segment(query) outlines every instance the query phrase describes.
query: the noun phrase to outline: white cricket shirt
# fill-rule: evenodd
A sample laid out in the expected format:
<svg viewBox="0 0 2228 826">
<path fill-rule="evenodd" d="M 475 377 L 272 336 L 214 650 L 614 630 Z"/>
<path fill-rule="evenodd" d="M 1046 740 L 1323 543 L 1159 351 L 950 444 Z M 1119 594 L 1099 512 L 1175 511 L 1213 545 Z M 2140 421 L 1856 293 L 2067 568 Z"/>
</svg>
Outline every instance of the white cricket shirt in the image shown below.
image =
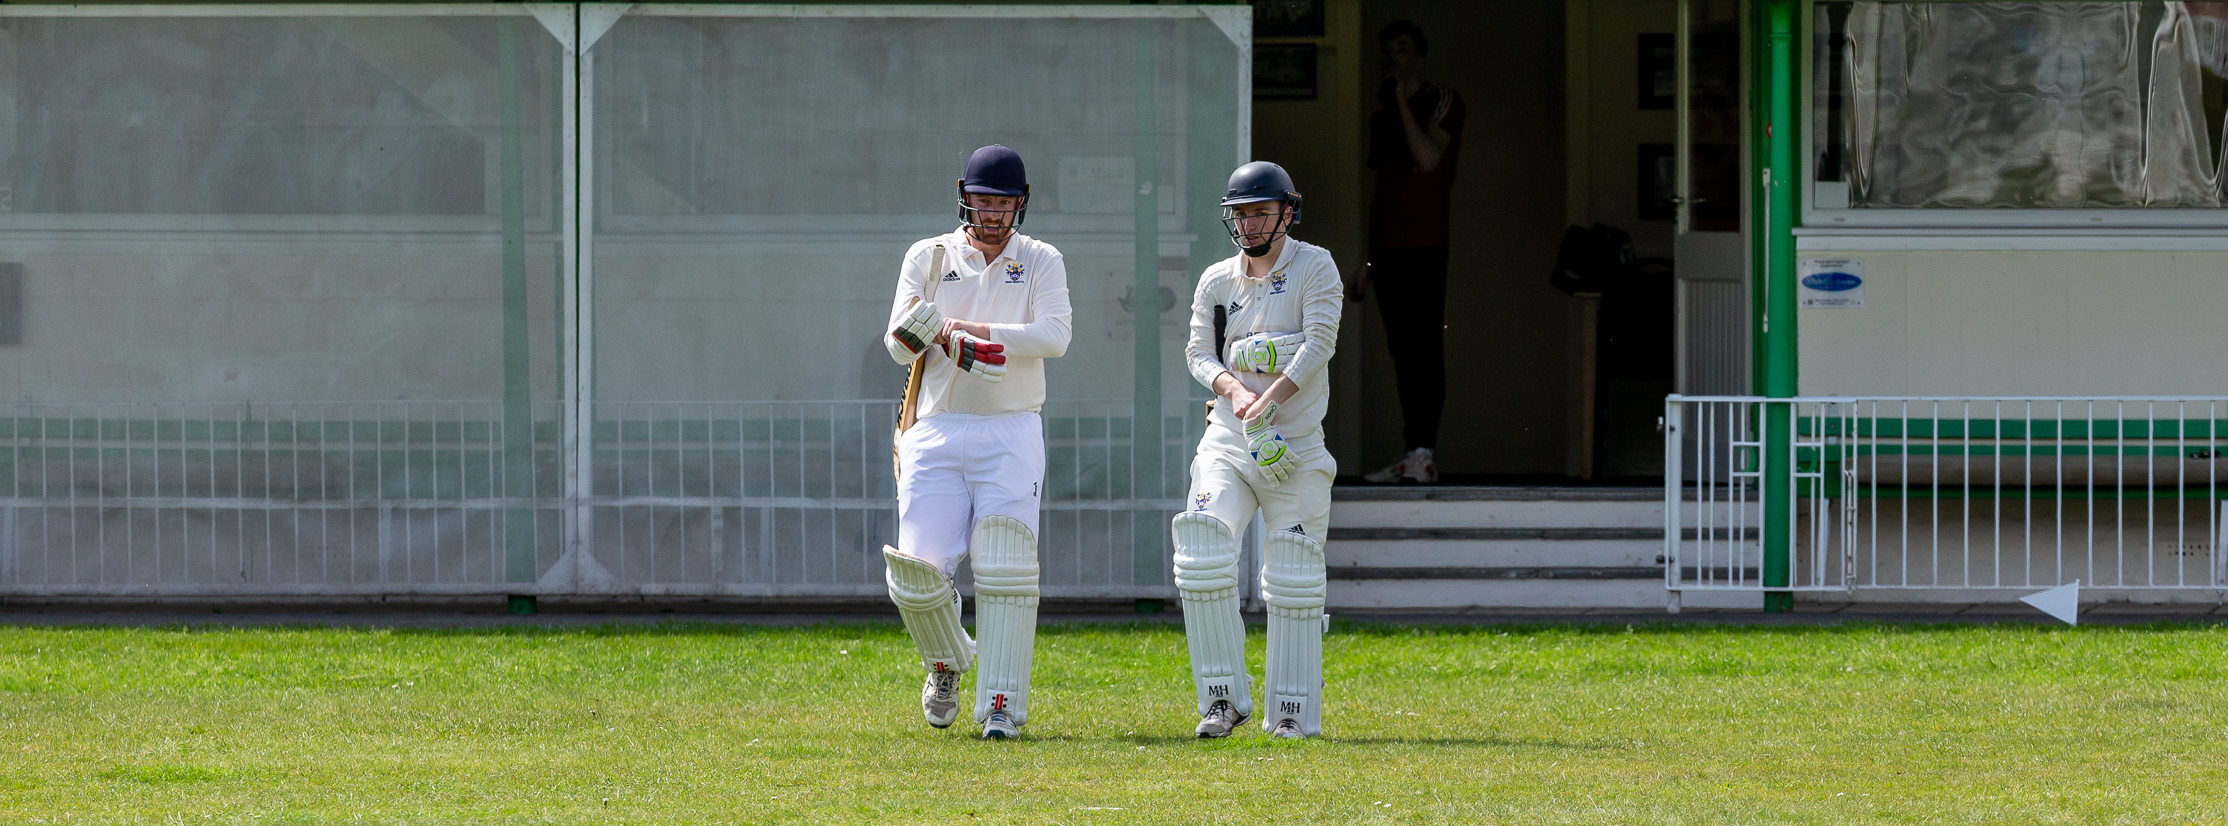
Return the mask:
<svg viewBox="0 0 2228 826">
<path fill-rule="evenodd" d="M 1274 424 L 1289 442 L 1317 435 L 1327 407 L 1329 381 L 1325 368 L 1333 355 L 1343 306 L 1343 284 L 1331 255 L 1321 247 L 1287 237 L 1284 248 L 1264 278 L 1245 276 L 1242 253 L 1208 267 L 1202 275 L 1194 295 L 1186 361 L 1194 378 L 1211 389 L 1215 378 L 1226 371 L 1225 353 L 1214 352 L 1213 308 L 1221 304 L 1227 312 L 1225 342 L 1234 342 L 1256 332 L 1282 336 L 1302 332 L 1307 337 L 1282 374 L 1228 371 L 1255 394 L 1264 391 L 1281 375 L 1296 384 L 1299 390 L 1285 402 Z M 1227 398 L 1216 404 L 1209 422 L 1236 435 L 1243 430 Z"/>
<path fill-rule="evenodd" d="M 921 295 L 936 243 L 945 245 L 944 269 L 933 301 L 945 318 L 987 323 L 991 341 L 1003 345 L 1009 371 L 1001 382 L 992 384 L 964 374 L 937 346 L 924 355 L 928 366 L 922 385 L 918 417 L 924 419 L 947 412 L 981 415 L 1040 410 L 1045 399 L 1044 359 L 1061 357 L 1071 340 L 1071 314 L 1063 258 L 1054 246 L 1016 232 L 996 259 L 986 262 L 982 253 L 967 242 L 963 229 L 913 243 L 901 265 L 892 313 L 882 338 L 894 361 L 910 365 L 912 354 L 888 335 L 913 296 Z"/>
</svg>

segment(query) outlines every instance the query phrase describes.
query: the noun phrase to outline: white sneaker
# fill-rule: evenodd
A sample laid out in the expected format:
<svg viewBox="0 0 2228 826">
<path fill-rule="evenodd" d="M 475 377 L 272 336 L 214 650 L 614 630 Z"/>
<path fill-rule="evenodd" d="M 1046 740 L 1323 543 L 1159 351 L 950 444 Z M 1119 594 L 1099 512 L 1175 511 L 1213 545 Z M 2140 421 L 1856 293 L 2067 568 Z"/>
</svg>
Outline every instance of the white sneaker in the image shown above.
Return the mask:
<svg viewBox="0 0 2228 826">
<path fill-rule="evenodd" d="M 946 670 L 935 670 L 928 674 L 923 686 L 921 696 L 922 713 L 933 728 L 947 728 L 955 721 L 958 710 L 958 686 L 961 678 L 958 673 Z"/>
<path fill-rule="evenodd" d="M 1371 484 L 1414 484 L 1433 485 L 1438 481 L 1432 448 L 1416 448 L 1390 466 L 1363 476 L 1364 482 Z"/>
<path fill-rule="evenodd" d="M 1297 721 L 1291 718 L 1286 718 L 1279 721 L 1270 733 L 1272 737 L 1280 739 L 1304 739 L 1306 736 L 1302 731 Z"/>
<path fill-rule="evenodd" d="M 1018 737 L 1018 729 L 1004 710 L 992 710 L 984 721 L 982 735 L 983 739 L 1006 739 Z"/>
<path fill-rule="evenodd" d="M 1217 700 L 1203 717 L 1195 730 L 1196 737 L 1205 738 L 1216 738 L 1227 737 L 1236 729 L 1247 721 L 1247 716 L 1237 711 L 1229 700 Z"/>
</svg>

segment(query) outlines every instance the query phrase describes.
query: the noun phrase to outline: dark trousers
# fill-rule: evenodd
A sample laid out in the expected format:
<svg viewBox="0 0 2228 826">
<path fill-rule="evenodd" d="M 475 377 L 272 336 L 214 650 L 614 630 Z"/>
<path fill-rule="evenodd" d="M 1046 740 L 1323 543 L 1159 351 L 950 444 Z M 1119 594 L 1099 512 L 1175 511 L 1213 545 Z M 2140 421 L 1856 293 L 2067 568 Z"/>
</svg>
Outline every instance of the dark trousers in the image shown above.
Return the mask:
<svg viewBox="0 0 2228 826">
<path fill-rule="evenodd" d="M 1402 410 L 1405 449 L 1435 448 L 1445 396 L 1444 311 L 1448 251 L 1445 246 L 1375 249 L 1370 258 L 1370 277 L 1386 333 Z"/>
</svg>

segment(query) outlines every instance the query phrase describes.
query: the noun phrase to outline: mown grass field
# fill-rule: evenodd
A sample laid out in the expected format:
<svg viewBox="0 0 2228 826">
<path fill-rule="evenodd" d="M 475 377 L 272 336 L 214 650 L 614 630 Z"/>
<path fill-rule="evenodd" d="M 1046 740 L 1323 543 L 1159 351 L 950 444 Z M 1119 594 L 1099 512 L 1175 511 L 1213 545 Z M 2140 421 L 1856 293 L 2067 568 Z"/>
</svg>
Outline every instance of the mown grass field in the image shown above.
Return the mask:
<svg viewBox="0 0 2228 826">
<path fill-rule="evenodd" d="M 1040 636 L 1031 725 L 1023 742 L 982 743 L 961 728 L 931 731 L 917 717 L 918 660 L 894 623 L 793 628 L 685 624 L 647 627 L 476 630 L 0 628 L 0 822 L 17 823 L 1537 823 L 2219 823 L 2228 819 L 2228 627 L 2197 625 L 2109 627 L 1847 625 L 1835 627 L 1340 627 L 1327 641 L 1329 700 L 1324 739 L 1273 742 L 1254 728 L 1227 741 L 1195 741 L 1182 633 L 1175 625 L 1049 625 Z"/>
</svg>

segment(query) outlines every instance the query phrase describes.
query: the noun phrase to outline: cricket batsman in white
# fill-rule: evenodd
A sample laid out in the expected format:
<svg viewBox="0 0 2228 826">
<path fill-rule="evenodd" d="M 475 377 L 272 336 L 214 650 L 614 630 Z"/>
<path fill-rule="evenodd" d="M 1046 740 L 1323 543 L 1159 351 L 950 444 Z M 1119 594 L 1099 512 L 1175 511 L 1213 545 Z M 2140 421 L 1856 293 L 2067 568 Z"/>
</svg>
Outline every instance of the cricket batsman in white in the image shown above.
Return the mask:
<svg viewBox="0 0 2228 826">
<path fill-rule="evenodd" d="M 1192 375 L 1218 395 L 1194 460 L 1188 510 L 1173 519 L 1175 564 L 1201 721 L 1194 732 L 1201 738 L 1226 737 L 1254 714 L 1239 606 L 1239 536 L 1258 508 L 1266 523 L 1262 585 L 1268 613 L 1264 728 L 1279 738 L 1313 737 L 1321 731 L 1321 629 L 1327 581 L 1323 548 L 1336 463 L 1326 449 L 1320 424 L 1327 408 L 1327 365 L 1333 354 L 1342 308 L 1343 283 L 1328 251 L 1288 236 L 1301 217 L 1302 198 L 1285 169 L 1257 160 L 1237 168 L 1220 203 L 1231 240 L 1241 252 L 1204 270 L 1195 293 L 1185 361 Z"/>
<path fill-rule="evenodd" d="M 977 644 L 962 627 L 960 601 L 951 579 L 961 558 L 972 555 L 980 652 L 973 718 L 989 740 L 1016 737 L 1026 721 L 1039 588 L 1039 499 L 1046 463 L 1040 414 L 1046 391 L 1043 360 L 1062 356 L 1071 340 L 1071 313 L 1062 255 L 1052 246 L 1017 232 L 1028 208 L 1029 188 L 1022 159 L 1009 148 L 994 144 L 974 151 L 959 182 L 959 229 L 914 243 L 901 264 L 886 346 L 899 364 L 921 362 L 917 397 L 908 400 L 915 419 L 897 438 L 899 522 L 898 546 L 885 548 L 888 588 L 928 672 L 922 691 L 922 712 L 932 727 L 949 727 L 957 717 L 959 676 L 976 666 Z"/>
</svg>

